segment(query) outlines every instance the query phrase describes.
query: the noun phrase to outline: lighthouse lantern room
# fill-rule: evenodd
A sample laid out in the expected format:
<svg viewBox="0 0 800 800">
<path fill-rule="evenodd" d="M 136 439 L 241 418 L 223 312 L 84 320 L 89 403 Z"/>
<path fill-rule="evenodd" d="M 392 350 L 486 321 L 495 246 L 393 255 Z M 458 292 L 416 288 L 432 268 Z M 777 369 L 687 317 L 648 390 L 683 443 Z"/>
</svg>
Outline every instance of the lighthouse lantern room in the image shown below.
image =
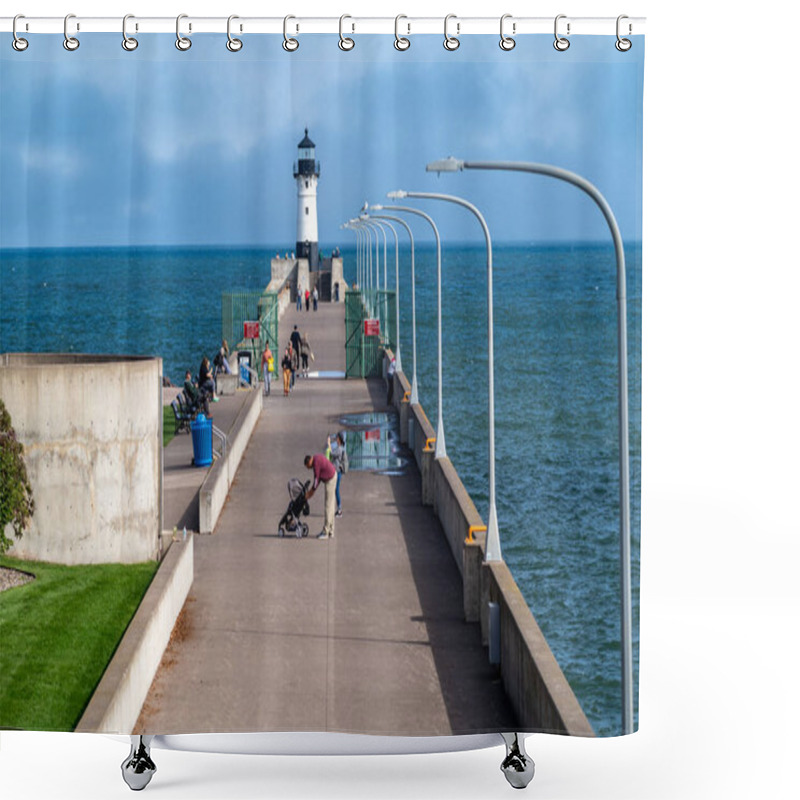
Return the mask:
<svg viewBox="0 0 800 800">
<path fill-rule="evenodd" d="M 319 162 L 315 158 L 315 144 L 309 139 L 307 127 L 304 138 L 298 145 L 298 158 L 294 170 L 294 177 L 297 183 L 298 204 L 296 253 L 298 258 L 307 258 L 310 271 L 319 269 L 318 245 L 317 200 L 317 185 L 320 174 Z"/>
</svg>

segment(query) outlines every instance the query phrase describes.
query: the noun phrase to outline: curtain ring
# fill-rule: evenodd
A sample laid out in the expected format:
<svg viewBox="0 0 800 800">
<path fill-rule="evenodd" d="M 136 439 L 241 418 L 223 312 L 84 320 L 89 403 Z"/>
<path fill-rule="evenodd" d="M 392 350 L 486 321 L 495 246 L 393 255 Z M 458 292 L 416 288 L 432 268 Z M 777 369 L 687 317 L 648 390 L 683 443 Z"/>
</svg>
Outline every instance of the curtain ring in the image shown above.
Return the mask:
<svg viewBox="0 0 800 800">
<path fill-rule="evenodd" d="M 137 39 L 127 35 L 127 20 L 135 18 L 133 14 L 128 14 L 123 17 L 122 26 L 122 36 L 123 36 L 121 45 L 126 51 L 130 52 L 136 50 L 139 44 Z"/>
<path fill-rule="evenodd" d="M 452 37 L 448 35 L 448 23 L 450 19 L 457 18 L 457 15 L 453 14 L 449 14 L 445 17 L 444 24 L 444 37 L 443 47 L 449 51 L 456 51 L 460 45 L 460 41 L 456 36 Z M 457 23 L 457 32 L 460 27 Z"/>
<path fill-rule="evenodd" d="M 76 14 L 66 14 L 64 22 L 64 39 L 63 46 L 66 50 L 71 51 L 77 50 L 80 44 L 79 40 L 75 37 L 68 36 L 68 21 L 72 18 L 76 18 Z"/>
<path fill-rule="evenodd" d="M 12 30 L 13 37 L 12 46 L 16 51 L 21 52 L 27 49 L 29 42 L 24 38 L 18 36 L 17 31 L 17 21 L 26 17 L 20 14 L 13 17 Z"/>
<path fill-rule="evenodd" d="M 287 25 L 289 20 L 295 19 L 297 18 L 291 15 L 287 15 L 284 19 L 283 30 L 283 34 L 284 40 L 282 44 L 283 49 L 289 52 L 293 52 L 299 48 L 299 42 L 297 39 L 289 37 L 287 31 Z"/>
<path fill-rule="evenodd" d="M 629 39 L 620 37 L 620 23 L 622 19 L 628 19 L 628 15 L 621 15 L 617 18 L 616 27 L 616 36 L 617 40 L 615 44 L 616 49 L 621 52 L 626 52 L 631 49 L 632 43 Z M 629 36 L 632 30 L 632 27 L 629 22 Z"/>
<path fill-rule="evenodd" d="M 175 47 L 181 51 L 187 51 L 192 45 L 191 40 L 187 37 L 182 36 L 180 30 L 180 23 L 182 19 L 188 18 L 188 14 L 178 14 L 176 21 L 176 38 Z"/>
<path fill-rule="evenodd" d="M 504 35 L 504 21 L 507 19 L 512 18 L 512 14 L 503 14 L 500 20 L 500 40 L 499 45 L 502 50 L 507 51 L 514 49 L 516 43 L 514 38 Z M 515 22 L 512 27 L 512 31 L 515 32 Z"/>
<path fill-rule="evenodd" d="M 395 38 L 394 47 L 399 51 L 406 51 L 411 45 L 410 39 L 405 37 L 399 37 L 399 19 L 407 19 L 407 15 L 398 15 L 395 19 Z M 410 32 L 410 24 L 408 27 Z"/>
<path fill-rule="evenodd" d="M 340 17 L 339 24 L 339 40 L 338 45 L 341 50 L 346 51 L 352 50 L 355 45 L 354 39 L 348 37 L 344 37 L 343 32 L 343 20 L 353 18 L 349 15 L 345 14 Z"/>
<path fill-rule="evenodd" d="M 233 37 L 231 33 L 231 21 L 240 18 L 236 15 L 232 15 L 228 17 L 227 28 L 227 38 L 228 40 L 226 44 L 227 49 L 231 52 L 237 52 L 242 49 L 243 43 L 241 39 Z"/>
<path fill-rule="evenodd" d="M 570 45 L 570 43 L 568 39 L 564 37 L 560 37 L 558 31 L 558 24 L 560 19 L 566 19 L 568 15 L 560 14 L 555 17 L 554 30 L 555 39 L 554 44 L 555 49 L 562 52 L 568 49 Z M 567 36 L 570 32 L 570 24 L 568 21 L 567 26 Z"/>
</svg>

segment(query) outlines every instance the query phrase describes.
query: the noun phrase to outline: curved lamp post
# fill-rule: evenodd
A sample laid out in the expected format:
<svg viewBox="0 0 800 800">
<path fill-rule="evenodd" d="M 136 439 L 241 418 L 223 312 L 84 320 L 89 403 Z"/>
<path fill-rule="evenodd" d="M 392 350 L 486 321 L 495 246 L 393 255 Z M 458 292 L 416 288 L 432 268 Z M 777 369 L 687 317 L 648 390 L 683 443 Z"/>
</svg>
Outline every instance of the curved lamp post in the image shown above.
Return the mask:
<svg viewBox="0 0 800 800">
<path fill-rule="evenodd" d="M 417 374 L 416 365 L 416 322 L 415 299 L 415 250 L 413 234 L 409 225 L 401 218 L 386 214 L 373 215 L 373 219 L 385 219 L 399 223 L 405 228 L 410 240 L 411 252 L 411 274 L 412 296 L 412 351 L 413 370 L 410 404 L 418 404 Z M 377 211 L 385 210 L 383 205 L 371 205 L 368 210 Z M 398 289 L 397 319 L 399 324 L 399 287 Z M 398 352 L 399 350 L 399 332 L 398 334 Z M 398 370 L 400 362 L 398 356 Z"/>
<path fill-rule="evenodd" d="M 392 205 L 392 210 L 406 213 L 410 213 L 423 218 L 431 225 L 435 236 L 437 257 L 437 344 L 438 362 L 437 367 L 438 385 L 437 389 L 438 407 L 438 416 L 436 438 L 435 459 L 446 457 L 446 451 L 444 435 L 442 400 L 442 342 L 441 289 L 441 243 L 437 226 L 430 216 L 416 208 Z M 390 199 L 398 199 L 406 194 L 402 192 L 389 192 L 386 196 Z"/>
<path fill-rule="evenodd" d="M 489 430 L 489 466 L 488 470 L 489 486 L 489 515 L 487 527 L 485 561 L 502 561 L 495 497 L 495 418 L 494 373 L 493 314 L 492 249 L 490 232 L 482 214 L 474 205 L 459 197 L 444 194 L 423 192 L 398 192 L 399 197 L 439 200 L 453 203 L 461 206 L 473 213 L 480 223 L 486 241 L 487 275 L 488 334 L 488 408 Z"/>
<path fill-rule="evenodd" d="M 353 225 L 360 229 L 366 236 L 367 241 L 365 250 L 366 256 L 365 288 L 361 295 L 365 298 L 370 315 L 374 314 L 374 310 L 371 297 L 372 293 L 373 280 L 372 271 L 372 236 L 375 235 L 376 249 L 376 259 L 378 251 L 378 237 L 377 233 L 372 226 L 367 225 L 362 219 L 358 218 L 351 221 Z"/>
<path fill-rule="evenodd" d="M 399 239 L 396 230 L 393 225 L 382 216 L 370 216 L 367 212 L 363 216 L 381 225 L 385 225 L 392 231 L 395 241 L 396 291 L 395 289 L 396 300 L 395 305 L 396 317 L 395 334 L 396 338 L 395 343 L 395 352 L 396 370 L 402 371 L 402 364 L 400 350 L 400 322 L 399 299 Z M 386 314 L 388 317 L 388 308 Z M 386 264 L 386 258 L 384 263 Z"/>
<path fill-rule="evenodd" d="M 362 233 L 348 221 L 340 226 L 341 229 L 345 229 L 353 233 L 356 238 L 356 281 L 359 287 L 361 286 L 361 266 L 360 262 L 361 254 L 361 250 L 360 246 Z"/>
<path fill-rule="evenodd" d="M 631 590 L 629 442 L 628 423 L 628 383 L 625 260 L 622 237 L 612 210 L 604 197 L 594 185 L 576 173 L 549 165 L 530 162 L 502 162 L 464 161 L 451 157 L 429 163 L 425 170 L 436 172 L 452 172 L 468 169 L 515 171 L 546 175 L 574 185 L 591 197 L 603 213 L 611 233 L 616 255 L 617 305 L 618 317 L 618 372 L 620 511 L 621 612 L 623 719 L 623 733 L 633 733 L 632 607 Z"/>
</svg>

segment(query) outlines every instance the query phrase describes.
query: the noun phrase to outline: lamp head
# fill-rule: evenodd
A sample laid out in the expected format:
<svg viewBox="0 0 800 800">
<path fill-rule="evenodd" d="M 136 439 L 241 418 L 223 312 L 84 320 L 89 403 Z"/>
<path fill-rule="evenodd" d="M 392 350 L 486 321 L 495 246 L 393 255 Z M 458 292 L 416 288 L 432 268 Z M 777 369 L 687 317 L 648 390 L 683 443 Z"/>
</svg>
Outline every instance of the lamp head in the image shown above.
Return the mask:
<svg viewBox="0 0 800 800">
<path fill-rule="evenodd" d="M 392 191 L 387 193 L 387 198 L 394 200 L 406 198 L 408 193 L 402 190 Z"/>
<path fill-rule="evenodd" d="M 449 158 L 433 161 L 426 165 L 426 171 L 439 173 L 444 172 L 455 172 L 463 170 L 464 166 L 464 161 L 450 156 Z"/>
<path fill-rule="evenodd" d="M 380 211 L 385 210 L 383 206 L 379 204 L 374 204 L 376 205 L 371 205 L 369 206 L 369 210 L 374 211 Z"/>
</svg>

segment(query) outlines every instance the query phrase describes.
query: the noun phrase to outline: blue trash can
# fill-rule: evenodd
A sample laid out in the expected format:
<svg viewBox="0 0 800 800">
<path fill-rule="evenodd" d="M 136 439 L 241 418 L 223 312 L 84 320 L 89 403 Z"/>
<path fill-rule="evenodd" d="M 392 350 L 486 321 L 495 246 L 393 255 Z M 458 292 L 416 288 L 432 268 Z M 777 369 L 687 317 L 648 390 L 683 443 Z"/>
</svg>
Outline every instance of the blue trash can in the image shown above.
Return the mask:
<svg viewBox="0 0 800 800">
<path fill-rule="evenodd" d="M 196 419 L 191 422 L 191 429 L 194 457 L 193 464 L 198 467 L 204 467 L 213 464 L 212 435 L 212 421 L 208 419 L 202 413 L 197 415 Z"/>
</svg>

